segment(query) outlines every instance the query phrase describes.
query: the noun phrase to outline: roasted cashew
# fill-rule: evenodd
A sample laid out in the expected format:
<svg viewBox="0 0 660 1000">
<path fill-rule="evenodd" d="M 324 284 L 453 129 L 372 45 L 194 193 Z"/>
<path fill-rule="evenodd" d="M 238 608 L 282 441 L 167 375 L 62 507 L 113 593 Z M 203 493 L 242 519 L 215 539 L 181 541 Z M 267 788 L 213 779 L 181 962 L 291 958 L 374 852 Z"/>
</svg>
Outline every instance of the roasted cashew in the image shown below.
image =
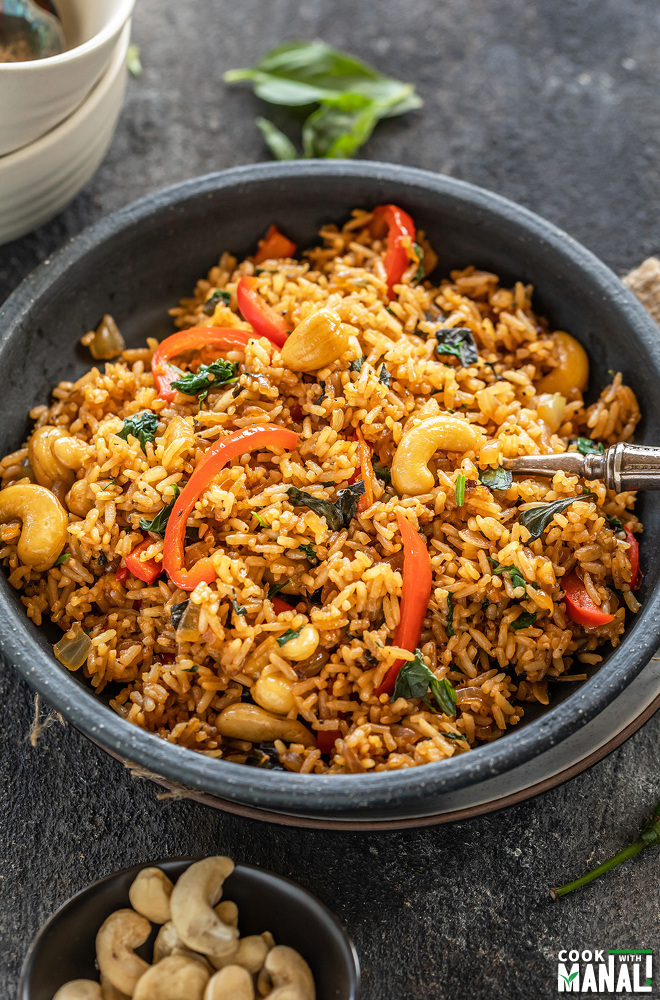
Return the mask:
<svg viewBox="0 0 660 1000">
<path fill-rule="evenodd" d="M 231 738 L 245 740 L 256 743 L 280 739 L 288 743 L 300 743 L 305 746 L 315 746 L 315 740 L 311 733 L 299 720 L 279 717 L 257 706 L 246 703 L 239 703 L 227 707 L 217 716 L 216 725 L 221 735 Z"/>
<path fill-rule="evenodd" d="M 103 1000 L 100 985 L 94 981 L 78 979 L 64 984 L 54 995 L 53 1000 Z"/>
<path fill-rule="evenodd" d="M 263 966 L 267 955 L 270 949 L 262 935 L 249 935 L 239 940 L 237 948 L 223 961 L 211 961 L 217 968 L 221 968 L 228 964 L 235 965 L 245 968 L 252 974 L 257 974 Z"/>
<path fill-rule="evenodd" d="M 17 547 L 18 556 L 22 564 L 32 566 L 39 572 L 49 569 L 60 554 L 67 540 L 68 534 L 68 517 L 60 503 L 50 490 L 42 486 L 28 483 L 8 486 L 0 492 L 0 524 L 16 518 L 22 520 L 22 528 Z"/>
<path fill-rule="evenodd" d="M 228 858 L 220 856 L 209 858 L 191 865 L 179 878 L 173 890 L 170 901 L 172 921 L 178 933 L 186 946 L 207 956 L 213 961 L 222 960 L 236 949 L 238 930 L 225 924 L 213 909 L 220 899 L 223 883 L 234 870 L 234 863 Z"/>
<path fill-rule="evenodd" d="M 145 943 L 151 932 L 151 925 L 148 920 L 131 909 L 126 908 L 116 911 L 105 920 L 96 936 L 96 953 L 99 970 L 115 988 L 131 996 L 139 979 L 150 967 L 148 963 L 134 953 L 134 949 Z"/>
<path fill-rule="evenodd" d="M 268 664 L 263 670 L 252 687 L 250 692 L 255 701 L 265 710 L 276 714 L 287 715 L 295 705 L 295 699 L 293 693 L 293 681 L 284 675 L 278 667 Z"/>
<path fill-rule="evenodd" d="M 95 505 L 95 496 L 86 480 L 76 480 L 66 494 L 64 498 L 64 502 L 70 511 L 83 519 Z"/>
<path fill-rule="evenodd" d="M 281 656 L 288 660 L 301 661 L 306 659 L 314 653 L 318 646 L 320 638 L 318 630 L 310 624 L 303 626 L 298 635 L 291 639 L 282 646 L 280 650 Z"/>
<path fill-rule="evenodd" d="M 156 964 L 164 958 L 173 953 L 174 949 L 180 947 L 185 947 L 184 943 L 171 920 L 161 927 L 154 941 L 153 956 L 153 964 Z"/>
<path fill-rule="evenodd" d="M 312 372 L 328 366 L 339 358 L 348 348 L 350 336 L 356 332 L 353 328 L 343 322 L 339 314 L 330 307 L 316 311 L 301 321 L 290 334 L 281 350 L 281 359 L 286 367 L 295 372 Z"/>
<path fill-rule="evenodd" d="M 109 981 L 102 973 L 100 979 L 102 1000 L 130 1000 L 129 996 L 116 988 Z"/>
<path fill-rule="evenodd" d="M 276 946 L 268 954 L 264 966 L 272 981 L 274 989 L 267 995 L 266 1000 L 315 1000 L 315 989 L 314 980 L 309 966 L 298 952 L 286 946 Z"/>
<path fill-rule="evenodd" d="M 414 496 L 429 492 L 435 484 L 435 478 L 427 466 L 436 450 L 452 452 L 477 451 L 483 439 L 483 431 L 463 418 L 443 414 L 422 421 L 405 432 L 396 450 L 391 466 L 392 484 L 398 494 Z"/>
<path fill-rule="evenodd" d="M 239 914 L 237 904 L 230 900 L 222 900 L 214 908 L 216 913 L 223 922 L 228 925 L 234 927 L 238 927 Z"/>
<path fill-rule="evenodd" d="M 74 478 L 73 470 L 81 468 L 89 449 L 86 444 L 59 426 L 44 425 L 36 430 L 29 441 L 28 448 L 29 463 L 39 484 L 51 489 L 54 483 L 60 482 L 70 486 Z"/>
<path fill-rule="evenodd" d="M 552 334 L 552 339 L 555 343 L 559 361 L 558 365 L 536 383 L 537 393 L 560 393 L 570 400 L 574 398 L 575 394 L 574 390 L 583 391 L 587 386 L 589 374 L 589 362 L 587 354 L 581 344 L 569 334 L 563 331 L 558 331 Z"/>
<path fill-rule="evenodd" d="M 133 909 L 155 924 L 164 924 L 171 919 L 170 908 L 170 898 L 174 885 L 164 872 L 157 868 L 150 867 L 144 869 L 139 873 L 129 889 L 129 898 Z"/>
<path fill-rule="evenodd" d="M 252 977 L 246 969 L 236 965 L 229 965 L 214 974 L 207 984 L 204 994 L 203 1000 L 254 1000 L 254 989 Z"/>
<path fill-rule="evenodd" d="M 209 973 L 199 961 L 180 955 L 172 955 L 165 958 L 159 963 L 148 968 L 138 981 L 132 995 L 134 1000 L 203 1000 L 204 991 L 209 978 Z"/>
</svg>

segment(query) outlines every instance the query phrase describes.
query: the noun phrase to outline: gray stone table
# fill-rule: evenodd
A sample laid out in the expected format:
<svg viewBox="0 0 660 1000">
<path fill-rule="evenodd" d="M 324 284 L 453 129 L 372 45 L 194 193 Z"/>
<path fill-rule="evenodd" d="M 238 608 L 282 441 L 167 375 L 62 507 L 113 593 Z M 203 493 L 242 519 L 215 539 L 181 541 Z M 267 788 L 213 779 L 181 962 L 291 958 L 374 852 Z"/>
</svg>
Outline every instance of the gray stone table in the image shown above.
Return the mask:
<svg viewBox="0 0 660 1000">
<path fill-rule="evenodd" d="M 621 272 L 660 248 L 656 200 L 660 184 L 660 7 L 652 0 L 299 0 L 137 0 L 133 40 L 141 46 L 145 75 L 131 81 L 114 144 L 95 178 L 63 214 L 38 232 L 0 250 L 0 299 L 10 292 L 33 267 L 90 222 L 161 186 L 205 172 L 267 158 L 252 118 L 263 111 L 248 90 L 224 88 L 222 71 L 251 63 L 269 47 L 289 37 L 320 37 L 376 63 L 394 76 L 415 81 L 426 102 L 423 111 L 381 125 L 367 147 L 366 156 L 444 171 L 500 192 L 554 220 Z M 652 851 L 581 893 L 553 904 L 546 889 L 626 844 L 660 795 L 657 755 L 660 719 L 656 718 L 605 761 L 563 787 L 509 811 L 453 826 L 386 834 L 328 833 L 281 828 L 235 818 L 186 801 L 158 800 L 155 786 L 137 779 L 70 728 L 53 724 L 32 749 L 28 741 L 34 696 L 5 664 L 0 673 L 0 941 L 0 997 L 14 998 L 23 953 L 42 921 L 75 890 L 113 870 L 164 855 L 222 852 L 293 877 L 320 896 L 345 922 L 359 950 L 364 974 L 364 1000 L 506 1000 L 556 996 L 556 955 L 561 947 L 660 947 L 659 857 Z"/>
</svg>

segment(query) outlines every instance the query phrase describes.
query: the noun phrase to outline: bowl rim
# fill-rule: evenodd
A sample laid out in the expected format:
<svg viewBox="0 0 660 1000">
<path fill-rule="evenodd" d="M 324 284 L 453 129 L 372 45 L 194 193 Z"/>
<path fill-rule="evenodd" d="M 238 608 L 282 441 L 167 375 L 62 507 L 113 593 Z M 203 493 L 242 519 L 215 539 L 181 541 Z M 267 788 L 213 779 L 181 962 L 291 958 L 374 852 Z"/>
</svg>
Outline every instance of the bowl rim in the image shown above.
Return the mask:
<svg viewBox="0 0 660 1000">
<path fill-rule="evenodd" d="M 50 148 L 73 134 L 88 117 L 94 114 L 97 108 L 113 85 L 121 72 L 129 45 L 131 25 L 129 20 L 123 27 L 106 68 L 84 99 L 64 120 L 56 124 L 44 134 L 13 151 L 0 155 L 0 179 L 4 168 L 13 168 L 36 157 L 40 158 L 47 154 Z"/>
<path fill-rule="evenodd" d="M 177 878 L 191 865 L 206 858 L 210 855 L 168 857 L 133 865 L 111 873 L 84 886 L 60 904 L 41 926 L 29 946 L 22 963 L 19 984 L 18 1000 L 30 1000 L 30 984 L 28 979 L 34 962 L 38 960 L 41 943 L 64 913 L 69 909 L 117 879 L 128 876 L 136 877 L 144 869 L 154 867 L 164 869 L 167 873 L 171 866 L 185 866 Z M 316 911 L 331 924 L 345 947 L 345 965 L 350 977 L 354 1000 L 357 1000 L 360 991 L 361 971 L 357 950 L 349 934 L 335 913 L 311 891 L 289 877 L 280 875 L 260 866 L 248 863 L 236 862 L 233 873 L 254 873 L 270 882 L 280 883 L 302 896 L 307 909 Z"/>
<path fill-rule="evenodd" d="M 176 783 L 207 794 L 288 815 L 343 815 L 378 807 L 417 808 L 422 817 L 425 797 L 457 790 L 505 772 L 533 758 L 576 731 L 612 701 L 646 665 L 660 642 L 660 588 L 651 594 L 617 649 L 596 673 L 563 702 L 521 728 L 513 728 L 500 739 L 450 759 L 412 768 L 359 775 L 321 775 L 263 771 L 222 760 L 212 759 L 160 739 L 119 717 L 82 683 L 62 669 L 53 670 L 54 660 L 27 634 L 25 617 L 9 598 L 9 586 L 4 575 L 0 589 L 0 611 L 6 624 L 0 633 L 0 648 L 28 683 L 87 736 L 123 760 L 128 760 Z M 528 236 L 546 245 L 585 275 L 635 333 L 646 354 L 660 367 L 660 339 L 657 326 L 641 304 L 606 264 L 557 226 L 501 196 L 461 180 L 417 168 L 371 161 L 333 160 L 305 160 L 246 165 L 189 179 L 148 195 L 91 225 L 28 276 L 0 309 L 0 350 L 33 306 L 57 280 L 108 239 L 137 226 L 152 216 L 165 216 L 201 197 L 211 197 L 261 182 L 352 178 L 394 183 L 452 199 L 516 225 Z"/>
<path fill-rule="evenodd" d="M 17 75 L 23 73 L 43 73 L 52 67 L 72 62 L 79 57 L 83 57 L 96 49 L 101 47 L 114 36 L 119 34 L 124 24 L 131 16 L 136 0 L 115 0 L 119 5 L 104 26 L 88 40 L 62 52 L 56 55 L 39 59 L 0 63 L 0 77 L 4 73 Z"/>
</svg>

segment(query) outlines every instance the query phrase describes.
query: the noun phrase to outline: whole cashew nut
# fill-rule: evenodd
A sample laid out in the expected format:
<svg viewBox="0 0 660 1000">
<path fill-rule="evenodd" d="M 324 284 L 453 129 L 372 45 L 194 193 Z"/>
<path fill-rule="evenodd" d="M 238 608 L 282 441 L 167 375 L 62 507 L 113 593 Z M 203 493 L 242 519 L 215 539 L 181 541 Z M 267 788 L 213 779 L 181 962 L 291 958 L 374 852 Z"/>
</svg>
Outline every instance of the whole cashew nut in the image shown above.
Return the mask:
<svg viewBox="0 0 660 1000">
<path fill-rule="evenodd" d="M 252 977 L 246 969 L 236 965 L 229 965 L 214 974 L 209 981 L 205 990 L 203 1000 L 254 1000 L 254 989 Z"/>
<path fill-rule="evenodd" d="M 211 960 L 218 969 L 228 964 L 239 966 L 245 969 L 252 974 L 257 974 L 263 966 L 270 947 L 262 935 L 249 935 L 239 940 L 237 948 L 223 961 Z"/>
<path fill-rule="evenodd" d="M 16 518 L 22 520 L 22 528 L 17 547 L 18 556 L 22 564 L 32 566 L 40 572 L 50 568 L 60 554 L 67 540 L 68 534 L 68 517 L 57 498 L 45 487 L 29 483 L 8 486 L 0 492 L 0 524 Z"/>
<path fill-rule="evenodd" d="M 159 962 L 165 957 L 173 953 L 174 948 L 185 947 L 184 943 L 171 920 L 161 927 L 154 941 L 153 956 L 153 965 Z"/>
<path fill-rule="evenodd" d="M 154 867 L 144 869 L 139 873 L 129 889 L 129 899 L 133 909 L 155 924 L 164 924 L 170 920 L 170 898 L 173 888 L 173 883 L 163 871 Z"/>
<path fill-rule="evenodd" d="M 222 900 L 214 908 L 216 913 L 223 922 L 228 925 L 234 927 L 238 927 L 239 914 L 237 904 L 230 900 Z"/>
<path fill-rule="evenodd" d="M 100 979 L 102 1000 L 130 1000 L 130 996 L 115 988 L 103 974 L 101 974 Z"/>
<path fill-rule="evenodd" d="M 435 483 L 435 479 L 428 467 L 429 461 L 438 449 L 451 452 L 477 451 L 483 439 L 483 431 L 463 418 L 443 414 L 422 421 L 405 432 L 396 450 L 391 466 L 392 484 L 397 493 L 415 496 L 431 491 Z"/>
<path fill-rule="evenodd" d="M 178 933 L 186 946 L 207 956 L 213 961 L 222 960 L 236 949 L 238 930 L 223 923 L 213 908 L 220 899 L 223 883 L 235 869 L 232 859 L 220 856 L 208 858 L 193 864 L 180 876 L 173 890 L 170 901 L 172 921 Z"/>
<path fill-rule="evenodd" d="M 316 995 L 314 981 L 310 968 L 303 958 L 293 949 L 286 946 L 277 946 L 269 952 L 264 967 L 272 980 L 274 989 L 267 996 L 266 1000 L 315 1000 Z"/>
<path fill-rule="evenodd" d="M 147 919 L 128 908 L 116 911 L 107 918 L 96 935 L 96 950 L 98 966 L 101 972 L 115 988 L 131 996 L 139 979 L 150 967 L 148 963 L 134 953 L 134 949 L 145 943 L 151 932 L 151 925 Z"/>
<path fill-rule="evenodd" d="M 149 968 L 138 981 L 132 995 L 134 1000 L 203 1000 L 204 991 L 209 978 L 209 973 L 202 964 L 185 956 L 171 955 Z"/>
<path fill-rule="evenodd" d="M 52 1000 L 103 1000 L 100 985 L 94 981 L 81 979 L 68 982 L 58 989 Z"/>
<path fill-rule="evenodd" d="M 246 703 L 239 703 L 227 707 L 217 716 L 216 725 L 221 735 L 228 737 L 257 743 L 279 739 L 289 743 L 300 743 L 306 746 L 315 746 L 315 740 L 311 733 L 299 720 L 279 717 L 257 706 Z"/>
</svg>

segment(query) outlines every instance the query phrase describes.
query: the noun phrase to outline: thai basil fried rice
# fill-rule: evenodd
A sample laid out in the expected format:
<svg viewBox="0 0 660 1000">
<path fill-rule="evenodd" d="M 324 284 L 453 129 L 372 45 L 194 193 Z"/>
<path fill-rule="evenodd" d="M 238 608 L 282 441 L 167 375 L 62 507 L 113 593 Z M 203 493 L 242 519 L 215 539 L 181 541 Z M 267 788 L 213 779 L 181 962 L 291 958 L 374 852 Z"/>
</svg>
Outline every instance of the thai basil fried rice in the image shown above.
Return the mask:
<svg viewBox="0 0 660 1000">
<path fill-rule="evenodd" d="M 556 338 L 532 309 L 531 286 L 501 287 L 496 276 L 470 267 L 433 286 L 421 276 L 435 261 L 422 233 L 403 241 L 406 272 L 388 296 L 387 235 L 368 212 L 356 211 L 345 228 L 324 227 L 321 246 L 295 258 L 237 261 L 228 252 L 172 314 L 177 328 L 206 327 L 246 330 L 252 339 L 240 350 L 199 349 L 176 359 L 180 377 L 216 360 L 234 361 L 205 382 L 209 394 L 159 396 L 150 366 L 156 340 L 53 390 L 53 404 L 32 409 L 35 428 L 56 427 L 1 462 L 2 486 L 36 480 L 59 496 L 69 521 L 60 558 L 46 570 L 18 558 L 21 517 L 3 517 L 1 556 L 33 622 L 49 617 L 67 633 L 57 655 L 71 670 L 78 665 L 98 693 L 110 685 L 111 705 L 122 716 L 160 737 L 215 757 L 303 772 L 358 772 L 406 767 L 447 758 L 500 735 L 523 718 L 526 703 L 548 704 L 554 682 L 578 681 L 601 659 L 599 648 L 624 633 L 626 607 L 635 613 L 633 548 L 621 525 L 638 530 L 632 493 L 619 494 L 559 473 L 553 479 L 511 478 L 500 469 L 500 458 L 579 447 L 598 447 L 630 439 L 640 415 L 635 395 L 617 374 L 592 406 L 584 406 L 585 357 L 565 335 Z M 204 487 L 186 521 L 185 566 L 210 556 L 211 578 L 185 591 L 163 571 L 163 521 L 210 446 L 232 432 L 273 424 L 298 434 L 296 449 L 262 446 L 231 460 Z M 337 344 L 342 356 L 310 371 L 292 370 L 266 338 L 258 339 L 238 311 L 236 292 L 240 276 L 256 274 L 256 292 L 293 328 L 323 308 L 344 325 L 326 321 L 321 343 Z M 395 645 L 404 582 L 401 517 L 411 525 L 433 574 L 421 634 L 410 648 Z M 421 433 L 432 451 L 427 488 L 417 486 L 425 458 L 411 448 L 392 485 L 392 465 L 401 441 L 419 424 L 438 429 L 448 415 L 461 424 L 476 447 L 452 452 L 450 437 Z M 561 579 L 575 568 L 583 602 L 603 624 L 585 626 L 569 617 Z M 570 498 L 537 537 L 518 520 L 530 506 Z M 126 559 L 156 567 L 152 584 L 128 572 Z M 411 557 L 408 587 L 422 572 Z M 374 494 L 363 501 L 365 470 Z"/>
</svg>

